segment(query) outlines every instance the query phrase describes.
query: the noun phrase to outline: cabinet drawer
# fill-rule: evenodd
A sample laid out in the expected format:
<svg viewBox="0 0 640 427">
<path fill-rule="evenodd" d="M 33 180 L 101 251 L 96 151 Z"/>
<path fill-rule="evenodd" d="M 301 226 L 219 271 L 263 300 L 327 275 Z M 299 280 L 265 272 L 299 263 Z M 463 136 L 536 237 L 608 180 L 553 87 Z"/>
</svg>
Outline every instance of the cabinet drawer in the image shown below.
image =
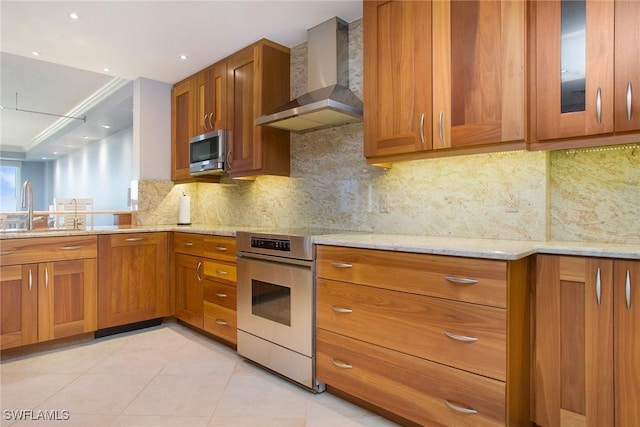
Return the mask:
<svg viewBox="0 0 640 427">
<path fill-rule="evenodd" d="M 236 259 L 236 241 L 234 237 L 218 236 L 204 236 L 204 257 L 235 263 Z"/>
<path fill-rule="evenodd" d="M 320 381 L 422 425 L 488 426 L 505 425 L 505 384 L 501 382 L 359 341 L 326 331 L 317 330 L 317 376 Z M 449 406 L 446 402 L 457 407 L 477 411 L 477 413 L 463 413 Z"/>
<path fill-rule="evenodd" d="M 205 277 L 210 278 L 216 280 L 220 280 L 231 283 L 235 283 L 237 278 L 237 269 L 236 265 L 231 263 L 219 261 L 213 261 L 205 260 L 204 265 L 204 273 Z"/>
<path fill-rule="evenodd" d="M 204 330 L 221 338 L 229 342 L 236 344 L 237 342 L 237 328 L 236 311 L 223 306 L 204 301 Z"/>
<path fill-rule="evenodd" d="M 216 304 L 224 306 L 235 311 L 237 306 L 236 301 L 236 287 L 232 285 L 220 283 L 209 280 L 204 280 L 204 300 Z"/>
<path fill-rule="evenodd" d="M 1 265 L 8 265 L 80 259 L 97 257 L 97 236 L 79 236 L 77 237 L 49 237 L 22 239 L 3 240 L 0 245 L 0 261 Z"/>
<path fill-rule="evenodd" d="M 322 279 L 318 279 L 317 294 L 317 327 L 406 353 L 504 381 L 506 377 L 506 310 L 498 308 L 460 302 Z"/>
<path fill-rule="evenodd" d="M 204 237 L 201 235 L 189 233 L 179 233 L 177 232 L 173 234 L 173 248 L 174 252 L 182 253 L 197 256 L 202 256 L 204 253 Z"/>
<path fill-rule="evenodd" d="M 150 245 L 156 245 L 161 243 L 165 237 L 165 233 L 161 232 L 150 232 L 148 233 L 130 233 L 114 234 L 108 235 L 110 242 L 110 246 L 113 247 L 132 246 L 149 244 Z"/>
<path fill-rule="evenodd" d="M 499 307 L 506 307 L 507 262 L 505 261 L 387 251 L 327 246 L 319 246 L 317 260 L 317 276 L 324 278 L 446 298 Z"/>
</svg>

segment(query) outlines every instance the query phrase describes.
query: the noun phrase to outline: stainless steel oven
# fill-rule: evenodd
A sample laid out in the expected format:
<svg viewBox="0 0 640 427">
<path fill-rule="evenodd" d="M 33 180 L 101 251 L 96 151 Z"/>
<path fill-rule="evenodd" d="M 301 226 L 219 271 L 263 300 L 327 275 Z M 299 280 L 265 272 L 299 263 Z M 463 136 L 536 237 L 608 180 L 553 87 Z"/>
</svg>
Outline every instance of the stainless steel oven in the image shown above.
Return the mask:
<svg viewBox="0 0 640 427">
<path fill-rule="evenodd" d="M 238 257 L 237 262 L 237 311 L 238 335 L 237 350 L 240 355 L 315 392 L 325 391 L 325 385 L 316 381 L 315 374 L 315 257 L 310 236 L 302 233 L 294 234 L 237 232 Z"/>
</svg>

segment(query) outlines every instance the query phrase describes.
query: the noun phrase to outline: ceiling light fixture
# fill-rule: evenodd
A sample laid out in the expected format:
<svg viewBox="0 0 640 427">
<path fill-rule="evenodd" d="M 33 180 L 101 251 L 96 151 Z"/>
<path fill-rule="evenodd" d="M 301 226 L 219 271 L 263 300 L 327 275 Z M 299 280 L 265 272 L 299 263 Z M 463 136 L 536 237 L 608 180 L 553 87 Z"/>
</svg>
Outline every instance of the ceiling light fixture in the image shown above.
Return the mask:
<svg viewBox="0 0 640 427">
<path fill-rule="evenodd" d="M 188 58 L 187 55 L 182 54 L 178 57 L 182 60 L 186 60 Z"/>
<path fill-rule="evenodd" d="M 110 129 L 111 127 L 111 125 L 105 124 L 101 126 L 103 127 L 102 128 L 106 129 Z"/>
<path fill-rule="evenodd" d="M 79 19 L 79 15 L 77 13 L 73 12 L 71 12 L 70 14 L 69 12 L 69 17 L 74 20 L 78 20 Z"/>
<path fill-rule="evenodd" d="M 110 72 L 111 70 L 110 68 L 106 67 L 102 69 L 104 70 L 102 71 L 106 72 Z"/>
<path fill-rule="evenodd" d="M 40 53 L 37 51 L 33 51 L 31 52 L 33 56 L 40 56 Z"/>
<path fill-rule="evenodd" d="M 86 136 L 81 137 L 85 140 L 86 140 L 90 138 L 90 137 L 85 135 Z"/>
</svg>

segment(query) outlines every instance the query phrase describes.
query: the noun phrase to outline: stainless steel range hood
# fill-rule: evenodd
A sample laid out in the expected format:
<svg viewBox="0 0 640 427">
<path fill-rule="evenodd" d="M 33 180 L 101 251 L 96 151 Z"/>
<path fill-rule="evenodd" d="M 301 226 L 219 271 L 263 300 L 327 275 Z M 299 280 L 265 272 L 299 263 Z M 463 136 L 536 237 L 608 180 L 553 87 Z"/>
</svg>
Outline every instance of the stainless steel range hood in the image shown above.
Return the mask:
<svg viewBox="0 0 640 427">
<path fill-rule="evenodd" d="M 304 133 L 315 130 L 362 121 L 363 102 L 348 88 L 349 78 L 348 62 L 349 57 L 348 24 L 339 18 L 335 17 L 308 30 L 308 42 L 307 46 L 308 62 L 308 81 L 307 88 L 308 92 L 284 105 L 267 115 L 257 118 L 253 124 L 275 127 L 297 133 Z"/>
</svg>

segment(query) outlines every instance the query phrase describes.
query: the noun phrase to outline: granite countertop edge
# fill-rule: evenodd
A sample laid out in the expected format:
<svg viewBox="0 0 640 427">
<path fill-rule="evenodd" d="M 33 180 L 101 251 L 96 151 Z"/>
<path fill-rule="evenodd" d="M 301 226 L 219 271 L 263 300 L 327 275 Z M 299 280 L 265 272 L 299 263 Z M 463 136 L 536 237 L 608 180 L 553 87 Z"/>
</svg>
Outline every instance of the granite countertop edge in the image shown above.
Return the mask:
<svg viewBox="0 0 640 427">
<path fill-rule="evenodd" d="M 313 236 L 313 242 L 317 244 L 358 248 L 457 256 L 504 260 L 517 260 L 537 253 L 631 259 L 640 259 L 640 243 L 619 243 L 511 240 L 472 238 L 444 237 L 417 235 L 353 232 Z M 0 232 L 0 240 L 20 238 L 74 236 L 150 232 L 173 231 L 198 234 L 235 237 L 237 231 L 260 231 L 266 228 L 259 227 L 198 224 L 191 225 L 97 226 L 81 230 L 69 230 L 65 229 L 12 232 Z"/>
</svg>

